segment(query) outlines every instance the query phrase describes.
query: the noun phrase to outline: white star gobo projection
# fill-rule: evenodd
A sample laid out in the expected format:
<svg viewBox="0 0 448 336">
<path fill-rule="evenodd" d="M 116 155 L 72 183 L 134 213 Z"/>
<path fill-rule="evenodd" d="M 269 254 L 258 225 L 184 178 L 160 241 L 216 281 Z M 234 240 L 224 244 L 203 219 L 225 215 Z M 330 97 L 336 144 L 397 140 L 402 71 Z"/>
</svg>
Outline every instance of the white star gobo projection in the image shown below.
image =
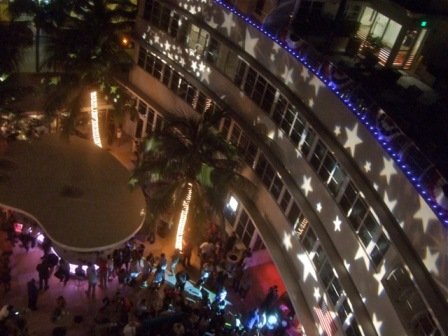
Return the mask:
<svg viewBox="0 0 448 336">
<path fill-rule="evenodd" d="M 355 157 L 355 152 L 356 146 L 362 143 L 362 139 L 358 136 L 358 129 L 359 125 L 357 122 L 351 130 L 347 127 L 345 127 L 346 134 L 347 138 L 345 144 L 344 142 L 344 147 L 349 149 L 352 157 Z"/>
<path fill-rule="evenodd" d="M 301 188 L 306 196 L 308 196 L 309 193 L 313 191 L 313 189 L 311 185 L 311 177 L 304 175 L 303 178 L 303 182 L 301 186 Z"/>
<path fill-rule="evenodd" d="M 182 68 L 187 68 L 189 72 L 209 84 L 209 75 L 211 71 L 209 67 L 204 60 L 201 52 L 197 48 L 183 47 L 176 45 L 171 37 L 162 35 L 154 31 L 148 26 L 146 32 L 142 34 L 142 38 L 145 42 L 159 50 L 170 59 L 180 64 Z M 182 22 L 180 18 L 180 25 Z"/>
<path fill-rule="evenodd" d="M 193 15 L 198 14 L 202 12 L 203 8 L 202 6 L 208 4 L 209 0 L 199 0 L 201 1 L 195 0 L 182 0 L 178 1 L 179 8 L 180 7 L 184 9 Z"/>
</svg>

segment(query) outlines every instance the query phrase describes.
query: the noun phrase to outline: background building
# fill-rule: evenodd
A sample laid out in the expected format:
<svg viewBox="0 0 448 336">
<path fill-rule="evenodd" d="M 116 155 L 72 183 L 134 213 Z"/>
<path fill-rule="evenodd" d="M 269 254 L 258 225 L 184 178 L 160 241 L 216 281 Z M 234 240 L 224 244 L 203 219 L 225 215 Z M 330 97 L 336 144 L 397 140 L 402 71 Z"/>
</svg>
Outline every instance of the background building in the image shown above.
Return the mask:
<svg viewBox="0 0 448 336">
<path fill-rule="evenodd" d="M 377 104 L 354 89 L 350 81 L 332 68 L 331 64 L 297 45 L 289 47 L 281 34 L 274 34 L 252 18 L 264 14 L 264 5 L 259 1 L 243 2 L 238 9 L 221 1 L 167 1 L 147 0 L 140 2 L 136 31 L 135 65 L 125 83 L 136 104 L 137 115 L 126 120 L 124 131 L 134 137 L 136 146 L 142 138 L 159 126 L 165 113 L 206 113 L 211 109 L 230 110 L 232 117 L 222 121 L 220 131 L 240 149 L 247 165 L 244 172 L 258 187 L 255 195 L 229 194 L 228 225 L 234 227 L 244 245 L 254 248 L 259 261 L 268 259 L 265 245 L 282 276 L 297 313 L 308 335 L 328 334 L 339 335 L 446 335 L 448 331 L 446 318 L 448 291 L 447 213 L 441 188 L 447 183 L 434 167 Z M 400 36 L 398 40 L 383 36 L 390 44 L 391 53 L 383 64 L 394 64 L 411 26 L 390 34 Z M 371 11 L 369 34 L 386 19 L 401 24 L 377 8 L 366 6 L 360 8 L 358 18 L 365 18 L 366 11 Z M 420 27 L 415 39 L 402 63 L 406 64 L 425 27 Z"/>
</svg>

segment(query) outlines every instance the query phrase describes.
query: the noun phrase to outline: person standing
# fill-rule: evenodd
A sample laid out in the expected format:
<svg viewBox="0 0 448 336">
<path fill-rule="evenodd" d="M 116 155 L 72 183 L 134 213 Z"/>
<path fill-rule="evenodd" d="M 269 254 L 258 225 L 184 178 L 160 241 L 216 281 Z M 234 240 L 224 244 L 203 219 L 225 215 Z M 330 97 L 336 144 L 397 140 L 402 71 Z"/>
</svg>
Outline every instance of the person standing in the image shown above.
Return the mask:
<svg viewBox="0 0 448 336">
<path fill-rule="evenodd" d="M 176 278 L 175 289 L 178 289 L 180 293 L 183 293 L 186 283 L 189 279 L 189 277 L 186 271 L 180 271 L 176 273 Z"/>
<path fill-rule="evenodd" d="M 95 292 L 97 281 L 97 273 L 94 265 L 90 262 L 88 263 L 87 274 L 88 288 L 86 292 L 87 297 L 91 297 L 94 298 L 95 296 Z"/>
<path fill-rule="evenodd" d="M 107 264 L 107 260 L 102 257 L 99 257 L 97 263 L 98 261 L 99 270 L 98 268 L 99 282 L 100 282 L 99 287 L 105 289 L 107 289 L 108 269 Z"/>
<path fill-rule="evenodd" d="M 161 284 L 163 285 L 165 280 L 165 274 L 167 267 L 167 259 L 165 254 L 163 253 L 161 253 L 157 268 L 160 268 L 163 273 L 162 276 L 162 280 Z"/>
<path fill-rule="evenodd" d="M 65 312 L 66 306 L 66 301 L 64 297 L 63 296 L 59 296 L 56 301 L 56 306 L 54 310 L 53 311 L 51 319 L 55 324 L 62 316 L 66 314 L 66 310 Z"/>
<path fill-rule="evenodd" d="M 36 280 L 33 278 L 27 283 L 28 301 L 28 308 L 34 311 L 37 310 L 38 289 L 36 284 Z"/>
<path fill-rule="evenodd" d="M 269 310 L 278 298 L 278 288 L 275 284 L 274 286 L 270 287 L 268 292 L 265 298 L 261 304 L 260 309 L 261 312 L 265 312 L 269 311 Z"/>
<path fill-rule="evenodd" d="M 224 248 L 224 253 L 225 255 L 231 251 L 232 251 L 235 246 L 237 239 L 237 237 L 235 231 L 232 231 L 230 235 L 227 239 Z"/>
<path fill-rule="evenodd" d="M 152 288 L 157 289 L 162 285 L 163 285 L 165 272 L 160 266 L 157 266 L 156 269 L 153 279 L 152 286 Z"/>
<path fill-rule="evenodd" d="M 57 276 L 60 280 L 60 281 L 64 283 L 64 285 L 65 287 L 67 283 L 70 278 L 70 268 L 69 263 L 62 258 L 59 260 L 59 264 L 58 269 L 55 274 L 55 277 L 58 273 L 58 276 Z"/>
<path fill-rule="evenodd" d="M 124 326 L 122 334 L 124 335 L 122 336 L 136 336 L 138 331 L 139 323 L 133 319 L 130 319 L 128 323 Z"/>
<path fill-rule="evenodd" d="M 170 269 L 170 273 L 173 275 L 175 275 L 175 271 L 178 263 L 180 259 L 180 250 L 176 248 L 171 258 Z"/>
<path fill-rule="evenodd" d="M 190 241 L 186 241 L 188 242 L 184 242 L 183 255 L 182 263 L 184 267 L 188 267 L 191 266 L 191 258 L 192 254 L 193 246 Z"/>
<path fill-rule="evenodd" d="M 152 263 L 151 259 L 152 253 L 146 257 L 144 256 L 142 256 L 140 262 L 142 271 L 141 274 L 141 282 L 145 288 L 147 285 L 147 281 L 152 271 Z"/>
<path fill-rule="evenodd" d="M 202 286 L 206 283 L 210 276 L 212 272 L 211 265 L 207 263 L 204 263 L 201 268 L 200 275 L 198 280 L 196 283 L 196 287 L 199 287 L 197 288 L 202 289 Z"/>
<path fill-rule="evenodd" d="M 48 285 L 48 281 L 50 274 L 49 266 L 47 263 L 45 259 L 42 262 L 37 265 L 36 270 L 38 271 L 39 281 L 39 290 L 43 290 L 42 289 L 46 290 L 50 287 Z"/>
<path fill-rule="evenodd" d="M 115 275 L 114 274 L 114 263 L 111 255 L 107 255 L 106 265 L 107 267 L 107 275 L 109 283 L 113 279 Z"/>
</svg>

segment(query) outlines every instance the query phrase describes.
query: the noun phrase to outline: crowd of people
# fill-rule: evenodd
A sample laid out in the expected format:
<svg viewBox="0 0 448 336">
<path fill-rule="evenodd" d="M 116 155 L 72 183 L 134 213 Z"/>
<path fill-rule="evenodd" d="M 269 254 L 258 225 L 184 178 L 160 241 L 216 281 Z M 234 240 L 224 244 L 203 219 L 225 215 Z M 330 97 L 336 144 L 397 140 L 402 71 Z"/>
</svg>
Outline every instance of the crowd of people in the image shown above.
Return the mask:
<svg viewBox="0 0 448 336">
<path fill-rule="evenodd" d="M 263 302 L 246 316 L 242 316 L 227 309 L 227 291 L 233 291 L 244 300 L 250 287 L 250 280 L 245 269 L 247 263 L 251 256 L 249 248 L 234 260 L 227 257 L 235 251 L 236 237 L 234 233 L 223 240 L 212 226 L 206 240 L 197 247 L 200 264 L 200 275 L 195 282 L 190 281 L 191 260 L 194 247 L 186 240 L 182 252 L 177 249 L 168 257 L 163 252 L 155 256 L 143 243 L 131 240 L 122 247 L 105 256 L 99 255 L 95 262 L 80 263 L 72 273 L 69 263 L 56 255 L 51 246 L 51 241 L 46 238 L 36 244 L 36 237 L 33 233 L 33 229 L 24 228 L 18 233 L 11 227 L 13 220 L 8 218 L 2 220 L 2 227 L 13 248 L 17 243 L 27 251 L 38 246 L 42 251 L 42 256 L 36 266 L 35 276 L 27 284 L 28 308 L 31 312 L 39 309 L 39 295 L 49 289 L 49 279 L 54 275 L 65 287 L 69 281 L 77 281 L 85 284 L 85 296 L 92 300 L 101 300 L 101 305 L 96 314 L 92 328 L 92 335 L 122 335 L 126 336 L 147 335 L 250 335 L 260 331 L 264 325 L 263 318 L 272 307 L 278 297 L 277 292 L 270 290 Z M 26 316 L 10 305 L 5 305 L 0 313 L 0 335 L 27 335 Z M 52 335 L 66 335 L 66 327 L 58 325 L 58 321 L 70 314 L 64 296 L 58 296 L 50 319 L 55 325 Z M 2 254 L 0 261 L 1 270 L 8 268 L 13 249 Z M 186 284 L 196 287 L 200 295 L 195 297 L 186 292 Z M 5 293 L 10 289 L 6 283 L 11 283 L 11 275 L 9 270 L 9 282 L 2 276 L 2 282 Z M 270 334 L 282 335 L 283 328 L 275 328 Z M 73 317 L 76 322 L 82 321 L 83 317 L 78 315 Z M 166 283 L 167 276 L 173 276 L 174 282 Z M 117 288 L 116 292 L 105 291 L 108 287 Z M 97 285 L 102 289 L 100 298 L 97 292 Z M 24 239 L 22 233 L 27 235 Z"/>
</svg>

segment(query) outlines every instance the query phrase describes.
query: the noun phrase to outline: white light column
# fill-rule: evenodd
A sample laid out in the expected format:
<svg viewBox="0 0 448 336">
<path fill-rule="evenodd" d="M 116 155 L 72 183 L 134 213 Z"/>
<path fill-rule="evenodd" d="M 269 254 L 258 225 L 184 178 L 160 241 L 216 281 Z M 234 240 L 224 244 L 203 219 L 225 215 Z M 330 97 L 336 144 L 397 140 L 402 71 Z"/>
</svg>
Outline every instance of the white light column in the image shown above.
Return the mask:
<svg viewBox="0 0 448 336">
<path fill-rule="evenodd" d="M 188 188 L 187 195 L 183 202 L 182 206 L 182 210 L 180 216 L 177 231 L 175 244 L 175 248 L 181 250 L 183 249 L 183 236 L 187 218 L 188 216 L 189 209 L 189 205 L 191 200 L 192 192 L 192 184 L 188 182 Z"/>
<path fill-rule="evenodd" d="M 96 146 L 102 147 L 101 139 L 100 135 L 99 126 L 98 105 L 97 98 L 97 92 L 93 90 L 90 94 L 91 106 L 91 116 L 92 134 L 93 140 Z"/>
</svg>

